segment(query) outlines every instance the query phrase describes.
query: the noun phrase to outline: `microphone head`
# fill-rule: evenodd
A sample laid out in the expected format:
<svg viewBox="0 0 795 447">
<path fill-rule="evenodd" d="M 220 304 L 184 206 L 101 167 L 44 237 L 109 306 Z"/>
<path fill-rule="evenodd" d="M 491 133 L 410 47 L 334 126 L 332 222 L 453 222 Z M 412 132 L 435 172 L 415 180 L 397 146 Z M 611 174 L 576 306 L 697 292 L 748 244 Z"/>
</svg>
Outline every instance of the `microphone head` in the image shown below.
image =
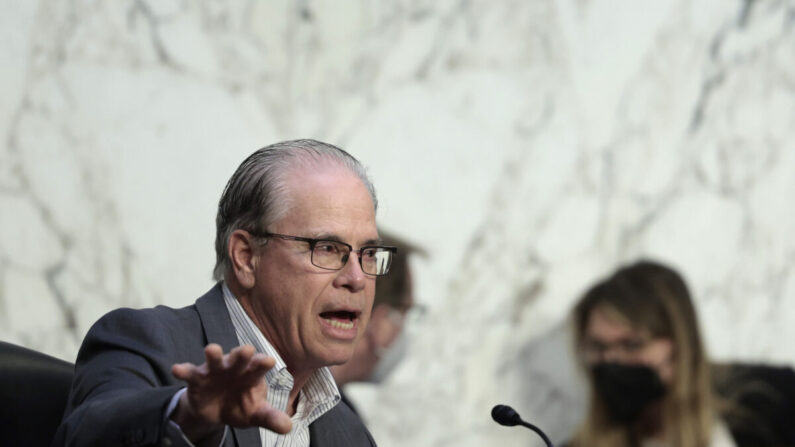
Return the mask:
<svg viewBox="0 0 795 447">
<path fill-rule="evenodd" d="M 497 405 L 492 408 L 491 414 L 494 421 L 504 426 L 514 426 L 520 424 L 521 420 L 519 415 L 512 407 L 505 405 Z"/>
</svg>

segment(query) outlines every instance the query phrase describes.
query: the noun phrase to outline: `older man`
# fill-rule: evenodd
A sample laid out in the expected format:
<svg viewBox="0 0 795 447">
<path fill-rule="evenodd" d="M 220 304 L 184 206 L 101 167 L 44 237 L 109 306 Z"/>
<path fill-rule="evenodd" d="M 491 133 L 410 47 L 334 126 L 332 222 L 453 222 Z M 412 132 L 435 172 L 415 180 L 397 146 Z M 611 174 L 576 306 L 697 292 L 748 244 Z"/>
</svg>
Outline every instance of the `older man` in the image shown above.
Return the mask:
<svg viewBox="0 0 795 447">
<path fill-rule="evenodd" d="M 375 277 L 387 273 L 395 248 L 380 245 L 375 222 L 376 199 L 374 189 L 360 163 L 340 148 L 312 140 L 282 142 L 259 150 L 242 163 L 228 183 L 220 201 L 217 218 L 215 286 L 191 306 L 176 310 L 162 306 L 143 310 L 118 309 L 99 320 L 89 332 L 78 355 L 75 379 L 65 417 L 54 445 L 367 446 L 376 445 L 359 419 L 340 399 L 339 392 L 326 366 L 347 362 L 369 319 L 375 290 Z"/>
</svg>

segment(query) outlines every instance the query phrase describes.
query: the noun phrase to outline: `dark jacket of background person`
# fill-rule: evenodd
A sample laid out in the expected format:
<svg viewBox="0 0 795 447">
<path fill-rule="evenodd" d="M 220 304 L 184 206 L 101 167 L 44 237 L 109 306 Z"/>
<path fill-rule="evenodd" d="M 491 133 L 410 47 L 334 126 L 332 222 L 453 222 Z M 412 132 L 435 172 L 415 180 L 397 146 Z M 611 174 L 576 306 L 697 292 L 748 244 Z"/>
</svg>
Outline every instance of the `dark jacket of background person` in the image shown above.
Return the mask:
<svg viewBox="0 0 795 447">
<path fill-rule="evenodd" d="M 714 365 L 713 379 L 716 392 L 726 403 L 722 413 L 738 446 L 795 446 L 795 371 L 790 367 L 743 363 Z"/>
</svg>

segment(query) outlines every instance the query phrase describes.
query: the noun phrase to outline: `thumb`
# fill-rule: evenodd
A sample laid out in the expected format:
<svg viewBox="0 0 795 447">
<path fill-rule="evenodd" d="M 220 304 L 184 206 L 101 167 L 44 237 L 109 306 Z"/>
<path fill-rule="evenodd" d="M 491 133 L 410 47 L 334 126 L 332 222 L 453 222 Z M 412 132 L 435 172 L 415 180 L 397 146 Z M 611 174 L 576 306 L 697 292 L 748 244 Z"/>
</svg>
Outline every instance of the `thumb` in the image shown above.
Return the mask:
<svg viewBox="0 0 795 447">
<path fill-rule="evenodd" d="M 285 413 L 268 405 L 265 405 L 252 416 L 251 424 L 259 426 L 280 434 L 286 434 L 290 432 L 292 428 L 292 419 Z"/>
</svg>

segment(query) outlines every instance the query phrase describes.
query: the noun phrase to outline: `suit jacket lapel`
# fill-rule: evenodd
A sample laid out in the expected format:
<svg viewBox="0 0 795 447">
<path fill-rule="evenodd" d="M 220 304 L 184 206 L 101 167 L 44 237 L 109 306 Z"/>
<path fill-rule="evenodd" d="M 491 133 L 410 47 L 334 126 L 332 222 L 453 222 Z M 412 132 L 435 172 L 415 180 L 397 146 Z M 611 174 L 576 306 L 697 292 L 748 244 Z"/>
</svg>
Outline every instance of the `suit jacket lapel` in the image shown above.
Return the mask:
<svg viewBox="0 0 795 447">
<path fill-rule="evenodd" d="M 228 352 L 239 344 L 235 330 L 225 304 L 221 284 L 219 283 L 196 301 L 196 307 L 200 318 L 207 342 L 219 344 L 222 348 L 224 353 Z M 228 446 L 252 447 L 259 447 L 261 443 L 258 427 L 244 429 L 232 428 L 233 433 L 229 433 L 224 444 Z"/>
<path fill-rule="evenodd" d="M 196 301 L 196 306 L 206 337 L 207 343 L 217 343 L 223 348 L 224 354 L 239 345 L 235 330 L 224 301 L 223 293 L 220 282 Z"/>
<path fill-rule="evenodd" d="M 225 445 L 229 446 L 246 447 L 260 447 L 262 443 L 259 433 L 260 431 L 258 427 L 253 427 L 244 429 L 238 428 L 232 429 L 233 435 L 227 437 Z"/>
<path fill-rule="evenodd" d="M 310 439 L 310 447 L 348 447 L 362 445 L 353 441 L 349 435 L 347 421 L 340 414 L 340 407 L 335 407 L 309 425 Z"/>
</svg>

